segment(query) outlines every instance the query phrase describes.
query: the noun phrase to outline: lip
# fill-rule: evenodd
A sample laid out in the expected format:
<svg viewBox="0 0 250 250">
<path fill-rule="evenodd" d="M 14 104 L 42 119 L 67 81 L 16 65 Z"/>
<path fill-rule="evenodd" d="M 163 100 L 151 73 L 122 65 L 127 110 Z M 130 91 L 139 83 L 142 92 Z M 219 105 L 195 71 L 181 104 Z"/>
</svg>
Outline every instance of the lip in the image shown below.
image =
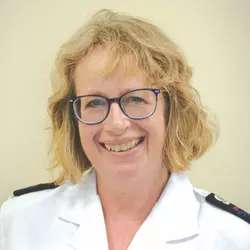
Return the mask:
<svg viewBox="0 0 250 250">
<path fill-rule="evenodd" d="M 143 136 L 143 141 L 136 147 L 130 150 L 121 152 L 109 151 L 101 144 L 103 143 L 98 143 L 98 145 L 100 149 L 103 153 L 108 154 L 110 156 L 122 158 L 123 157 L 128 157 L 133 156 L 139 153 L 144 146 L 146 142 L 146 138 L 147 137 Z M 136 137 L 135 139 L 139 138 L 140 137 Z M 127 141 L 128 140 L 124 141 L 127 142 Z"/>
</svg>

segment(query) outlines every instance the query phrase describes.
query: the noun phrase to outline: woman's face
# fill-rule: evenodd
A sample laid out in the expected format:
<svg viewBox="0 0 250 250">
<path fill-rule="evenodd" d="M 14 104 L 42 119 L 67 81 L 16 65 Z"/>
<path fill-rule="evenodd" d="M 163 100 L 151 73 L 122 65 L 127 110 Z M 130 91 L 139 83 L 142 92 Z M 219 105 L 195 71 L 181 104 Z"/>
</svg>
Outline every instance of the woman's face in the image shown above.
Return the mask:
<svg viewBox="0 0 250 250">
<path fill-rule="evenodd" d="M 162 171 L 162 151 L 165 135 L 164 100 L 162 94 L 159 94 L 157 108 L 155 112 L 151 117 L 141 120 L 133 120 L 127 117 L 120 109 L 119 105 L 116 103 L 111 104 L 110 112 L 108 116 L 102 123 L 93 125 L 87 125 L 79 122 L 79 130 L 82 147 L 84 151 L 96 170 L 98 175 L 104 178 L 137 178 L 152 174 L 155 171 Z M 75 72 L 75 84 L 77 96 L 95 94 L 110 98 L 119 97 L 130 90 L 149 87 L 152 87 L 149 82 L 138 74 L 135 76 L 126 77 L 122 67 L 114 74 L 108 78 L 103 76 L 101 73 L 108 58 L 108 53 L 102 48 L 97 48 L 81 61 L 78 65 Z M 127 151 L 117 152 L 105 148 L 105 144 L 108 147 L 123 144 L 132 141 L 129 145 L 133 146 L 137 139 L 142 137 L 144 138 L 143 142 L 134 148 Z"/>
</svg>

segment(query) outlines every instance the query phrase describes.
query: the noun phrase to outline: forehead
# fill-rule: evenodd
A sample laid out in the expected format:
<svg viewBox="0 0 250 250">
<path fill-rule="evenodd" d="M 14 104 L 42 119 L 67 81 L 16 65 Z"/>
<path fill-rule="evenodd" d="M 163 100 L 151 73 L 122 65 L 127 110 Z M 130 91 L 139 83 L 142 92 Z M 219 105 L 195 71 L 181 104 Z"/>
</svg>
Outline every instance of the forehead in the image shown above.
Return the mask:
<svg viewBox="0 0 250 250">
<path fill-rule="evenodd" d="M 112 55 L 109 50 L 102 47 L 98 47 L 88 54 L 80 61 L 75 70 L 74 79 L 77 95 L 82 95 L 91 93 L 96 90 L 96 91 L 101 92 L 101 91 L 106 92 L 114 91 L 114 87 L 118 92 L 123 92 L 127 90 L 130 90 L 138 88 L 151 87 L 152 85 L 147 78 L 140 69 L 136 66 L 135 61 L 132 56 L 126 55 L 121 57 Z"/>
</svg>

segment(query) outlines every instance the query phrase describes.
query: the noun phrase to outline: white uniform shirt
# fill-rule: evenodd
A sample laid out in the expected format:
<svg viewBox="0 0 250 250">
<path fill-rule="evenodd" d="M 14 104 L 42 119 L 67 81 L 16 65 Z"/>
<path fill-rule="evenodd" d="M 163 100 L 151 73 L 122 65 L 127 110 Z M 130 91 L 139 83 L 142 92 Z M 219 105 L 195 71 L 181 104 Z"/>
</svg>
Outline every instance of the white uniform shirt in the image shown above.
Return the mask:
<svg viewBox="0 0 250 250">
<path fill-rule="evenodd" d="M 81 184 L 74 185 L 66 183 L 55 189 L 36 192 L 12 198 L 3 204 L 0 216 L 0 250 L 108 250 L 108 246 L 102 208 L 96 189 L 96 180 L 95 171 L 87 176 Z M 185 173 L 180 174 L 172 174 L 160 198 L 145 221 L 136 234 L 127 250 L 245 250 L 250 249 L 250 225 L 238 217 L 207 203 L 205 198 L 208 193 L 193 188 Z"/>
</svg>

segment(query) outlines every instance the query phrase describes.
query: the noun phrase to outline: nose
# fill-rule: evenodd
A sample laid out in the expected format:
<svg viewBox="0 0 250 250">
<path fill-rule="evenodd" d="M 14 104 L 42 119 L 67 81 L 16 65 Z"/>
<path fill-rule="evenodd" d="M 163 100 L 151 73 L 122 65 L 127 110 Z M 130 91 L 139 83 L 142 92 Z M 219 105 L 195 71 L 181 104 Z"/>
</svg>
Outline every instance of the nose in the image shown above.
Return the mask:
<svg viewBox="0 0 250 250">
<path fill-rule="evenodd" d="M 130 121 L 128 117 L 122 112 L 118 103 L 112 103 L 110 107 L 110 111 L 107 118 L 105 119 L 104 123 L 104 127 L 107 131 L 108 132 L 114 134 L 119 135 L 125 132 L 130 125 Z"/>
</svg>

